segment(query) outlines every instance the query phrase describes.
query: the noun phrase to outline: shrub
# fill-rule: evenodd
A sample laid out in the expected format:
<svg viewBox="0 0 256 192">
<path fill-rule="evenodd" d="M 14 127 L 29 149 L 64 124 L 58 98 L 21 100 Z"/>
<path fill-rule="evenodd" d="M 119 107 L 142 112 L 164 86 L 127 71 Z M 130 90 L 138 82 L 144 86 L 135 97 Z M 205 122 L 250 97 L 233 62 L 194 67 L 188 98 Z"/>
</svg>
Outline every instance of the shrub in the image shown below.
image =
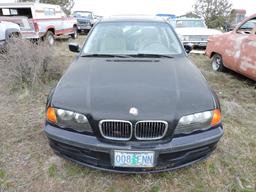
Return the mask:
<svg viewBox="0 0 256 192">
<path fill-rule="evenodd" d="M 56 74 L 57 70 L 53 70 L 53 66 L 50 65 L 54 62 L 54 49 L 46 44 L 38 42 L 39 43 L 33 43 L 29 41 L 18 39 L 13 39 L 8 42 L 6 50 L 4 53 L 0 54 L 0 62 L 1 72 L 3 73 L 4 79 L 14 84 L 20 88 L 30 88 L 43 83 L 47 82 L 48 78 L 53 79 Z"/>
</svg>

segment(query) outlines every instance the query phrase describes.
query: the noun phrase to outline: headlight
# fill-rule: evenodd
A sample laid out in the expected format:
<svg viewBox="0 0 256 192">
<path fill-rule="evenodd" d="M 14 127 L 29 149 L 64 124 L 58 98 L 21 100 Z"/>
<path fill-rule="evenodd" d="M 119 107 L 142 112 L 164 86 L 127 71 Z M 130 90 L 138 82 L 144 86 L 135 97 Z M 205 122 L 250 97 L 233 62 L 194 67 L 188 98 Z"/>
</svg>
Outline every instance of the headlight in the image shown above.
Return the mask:
<svg viewBox="0 0 256 192">
<path fill-rule="evenodd" d="M 46 113 L 47 119 L 48 121 L 57 125 L 62 128 L 69 128 L 79 132 L 91 132 L 92 134 L 92 130 L 87 118 L 85 115 L 71 111 L 60 109 L 49 107 L 47 110 L 47 115 Z"/>
<path fill-rule="evenodd" d="M 187 134 L 191 133 L 195 131 L 201 130 L 205 130 L 210 128 L 220 123 L 221 121 L 221 114 L 219 109 L 216 109 L 212 111 L 207 111 L 199 113 L 197 113 L 181 117 L 175 130 L 174 134 Z"/>
<path fill-rule="evenodd" d="M 190 36 L 184 35 L 179 35 L 181 41 L 189 41 L 190 38 L 188 37 Z"/>
</svg>

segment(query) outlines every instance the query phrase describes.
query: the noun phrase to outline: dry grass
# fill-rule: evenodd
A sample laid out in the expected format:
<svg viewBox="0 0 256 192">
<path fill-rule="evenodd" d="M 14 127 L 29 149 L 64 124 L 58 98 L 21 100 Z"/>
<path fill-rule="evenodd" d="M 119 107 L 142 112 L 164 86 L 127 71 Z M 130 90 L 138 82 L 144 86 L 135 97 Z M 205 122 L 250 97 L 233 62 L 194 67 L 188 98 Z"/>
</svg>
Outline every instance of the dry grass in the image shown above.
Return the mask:
<svg viewBox="0 0 256 192">
<path fill-rule="evenodd" d="M 7 45 L 7 52 L 3 54 L 0 54 L 1 64 L 0 62 L 0 67 L 2 71 L 1 75 L 5 77 L 4 79 L 10 81 L 12 86 L 15 88 L 33 87 L 43 82 L 43 80 L 48 70 L 48 65 L 52 62 L 53 58 L 51 54 L 51 48 L 45 44 L 38 45 L 30 42 L 31 41 L 24 41 L 20 39 L 12 39 Z"/>
<path fill-rule="evenodd" d="M 48 144 L 48 142 L 42 131 L 44 120 L 44 106 L 47 94 L 50 89 L 56 82 L 55 80 L 48 85 L 44 85 L 39 91 L 31 93 L 30 91 L 25 90 L 9 94 L 7 84 L 0 83 L 0 95 L 1 99 L 0 108 L 0 128 L 1 132 L 0 137 L 0 191 L 110 191 L 150 191 L 154 192 L 159 191 L 229 191 L 236 192 L 241 191 L 248 192 L 256 191 L 256 133 L 255 129 L 256 125 L 255 117 L 256 111 L 256 89 L 252 82 L 239 76 L 229 73 L 213 73 L 210 68 L 209 60 L 203 56 L 193 55 L 191 57 L 197 64 L 211 85 L 216 91 L 220 98 L 224 117 L 223 122 L 225 130 L 225 134 L 213 155 L 205 161 L 186 168 L 171 172 L 158 174 L 132 175 L 126 175 L 102 172 L 78 166 L 54 155 Z M 67 50 L 67 41 L 59 41 L 53 52 L 55 60 L 63 64 L 62 69 L 66 68 L 75 56 Z M 84 36 L 80 37 L 79 42 L 83 41 Z"/>
</svg>

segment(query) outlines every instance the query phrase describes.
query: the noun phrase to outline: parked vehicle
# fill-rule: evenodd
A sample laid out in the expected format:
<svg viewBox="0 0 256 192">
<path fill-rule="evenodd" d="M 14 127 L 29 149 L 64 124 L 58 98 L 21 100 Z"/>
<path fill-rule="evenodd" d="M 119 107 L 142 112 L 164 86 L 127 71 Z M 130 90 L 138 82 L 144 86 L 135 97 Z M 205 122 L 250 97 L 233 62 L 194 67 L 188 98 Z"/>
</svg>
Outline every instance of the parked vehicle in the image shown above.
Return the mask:
<svg viewBox="0 0 256 192">
<path fill-rule="evenodd" d="M 218 30 L 214 29 L 208 29 L 206 25 L 204 20 L 200 18 L 191 18 L 181 17 L 183 18 L 178 18 L 174 20 L 169 20 L 170 23 L 174 26 L 176 31 L 180 38 L 183 43 L 183 44 L 187 44 L 192 45 L 194 49 L 205 50 L 207 43 L 208 38 L 210 35 L 221 34 L 222 32 Z"/>
<path fill-rule="evenodd" d="M 96 17 L 96 22 L 97 22 L 103 18 L 103 16 L 98 15 L 94 15 L 95 19 Z"/>
<path fill-rule="evenodd" d="M 78 25 L 78 31 L 79 33 L 84 32 L 88 33 L 93 26 L 96 21 L 96 19 L 92 12 L 88 11 L 75 11 L 73 14 L 73 16 L 77 19 Z"/>
<path fill-rule="evenodd" d="M 256 54 L 255 56 L 256 48 L 256 13 L 241 22 L 233 31 L 229 32 L 219 35 L 209 37 L 208 43 L 206 51 L 206 55 L 212 59 L 212 67 L 214 71 L 224 71 L 226 67 L 256 81 Z"/>
<path fill-rule="evenodd" d="M 55 88 L 49 95 L 46 108 L 46 122 L 44 130 L 49 139 L 50 145 L 57 154 L 81 164 L 100 169 L 122 172 L 159 172 L 182 167 L 206 158 L 215 148 L 223 133 L 219 101 L 216 95 L 208 85 L 204 77 L 196 67 L 189 59 L 171 25 L 159 17 L 127 17 L 118 16 L 103 19 L 95 25 L 82 48 L 75 44 L 69 44 L 70 51 L 79 52 L 74 64 L 70 66 Z"/>
<path fill-rule="evenodd" d="M 20 33 L 23 39 L 30 39 L 34 36 L 32 35 L 30 34 L 33 33 L 34 29 L 34 26 L 30 24 L 28 18 L 26 17 L 21 16 L 13 17 L 15 16 L 9 17 L 5 16 L 1 16 L 0 19 L 0 21 L 5 21 L 17 24 L 18 25 L 20 29 Z"/>
<path fill-rule="evenodd" d="M 20 33 L 20 29 L 19 25 L 18 25 L 14 23 L 3 21 L 0 19 L 0 49 L 1 51 L 4 47 L 5 48 L 6 43 L 11 37 L 15 36 L 17 37 L 21 35 Z"/>
<path fill-rule="evenodd" d="M 163 18 L 167 20 L 172 19 L 176 19 L 176 15 L 172 14 L 158 13 L 160 14 L 157 14 L 155 15 Z"/>
<path fill-rule="evenodd" d="M 54 44 L 54 37 L 62 35 L 69 35 L 74 38 L 78 37 L 77 36 L 77 20 L 72 17 L 67 17 L 65 13 L 64 13 L 59 5 L 55 5 L 38 3 L 24 3 L 0 3 L 0 16 L 23 16 L 28 18 L 31 26 L 32 31 L 27 31 L 27 38 L 34 39 L 40 39 L 48 41 L 50 45 Z"/>
</svg>

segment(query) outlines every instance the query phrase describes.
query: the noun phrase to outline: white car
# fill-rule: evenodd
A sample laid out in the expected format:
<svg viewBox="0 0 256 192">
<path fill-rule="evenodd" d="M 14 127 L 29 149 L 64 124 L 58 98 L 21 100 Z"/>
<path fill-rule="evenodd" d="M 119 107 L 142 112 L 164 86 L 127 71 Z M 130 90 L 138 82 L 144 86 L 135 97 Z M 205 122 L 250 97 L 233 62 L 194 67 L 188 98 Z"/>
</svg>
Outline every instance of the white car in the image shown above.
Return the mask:
<svg viewBox="0 0 256 192">
<path fill-rule="evenodd" d="M 204 20 L 199 18 L 177 18 L 174 20 L 170 20 L 171 25 L 172 24 L 176 31 L 180 39 L 184 45 L 190 45 L 195 49 L 205 49 L 207 44 L 208 37 L 212 35 L 215 35 L 223 33 L 222 32 L 218 30 L 214 29 L 208 29 L 206 25 Z"/>
<path fill-rule="evenodd" d="M 16 24 L 11 22 L 1 21 L 0 19 L 0 50 L 2 47 L 3 49 L 5 45 L 7 40 L 11 37 L 15 35 L 16 36 L 20 36 L 20 29 L 19 25 Z"/>
</svg>

